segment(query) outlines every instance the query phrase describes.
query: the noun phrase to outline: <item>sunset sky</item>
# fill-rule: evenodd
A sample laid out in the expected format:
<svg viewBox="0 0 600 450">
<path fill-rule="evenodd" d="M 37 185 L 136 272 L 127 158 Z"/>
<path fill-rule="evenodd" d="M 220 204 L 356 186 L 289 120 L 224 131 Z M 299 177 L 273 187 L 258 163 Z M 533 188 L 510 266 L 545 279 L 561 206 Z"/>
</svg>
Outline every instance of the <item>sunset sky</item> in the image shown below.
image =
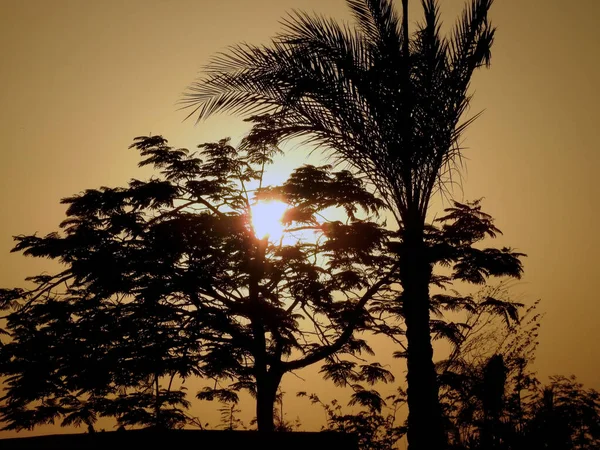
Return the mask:
<svg viewBox="0 0 600 450">
<path fill-rule="evenodd" d="M 137 153 L 126 149 L 136 135 L 161 134 L 173 145 L 190 147 L 229 136 L 236 142 L 248 128 L 240 119 L 222 115 L 194 126 L 175 105 L 184 90 L 198 75 L 211 55 L 234 43 L 264 43 L 280 29 L 279 20 L 291 9 L 319 12 L 343 20 L 350 19 L 344 0 L 24 0 L 18 1 L 0 0 L 0 25 L 1 83 L 0 134 L 4 142 L 1 155 L 0 287 L 23 286 L 23 278 L 54 267 L 48 262 L 10 253 L 13 235 L 56 231 L 65 214 L 59 199 L 92 187 L 121 185 L 145 174 L 136 168 Z M 507 245 L 527 254 L 524 279 L 514 285 L 513 292 L 519 300 L 530 304 L 541 297 L 540 311 L 544 313 L 535 367 L 543 382 L 551 374 L 575 375 L 589 387 L 600 388 L 600 303 L 598 299 L 600 236 L 598 232 L 600 185 L 596 179 L 600 168 L 599 136 L 600 74 L 600 0 L 497 0 L 492 9 L 492 22 L 497 28 L 491 69 L 477 72 L 471 87 L 475 95 L 469 115 L 486 110 L 464 135 L 466 163 L 462 190 L 454 191 L 457 201 L 485 197 L 483 204 L 505 235 L 495 245 Z M 274 182 L 282 179 L 291 168 L 306 162 L 307 152 L 297 147 L 275 169 Z M 452 24 L 465 3 L 461 0 L 442 0 L 442 15 L 446 26 Z M 319 382 L 302 390 L 321 392 L 333 389 L 330 384 Z M 412 23 L 421 17 L 417 0 L 410 4 Z M 301 384 L 290 374 L 286 379 L 297 383 L 288 391 L 293 394 Z M 383 355 L 392 352 L 392 348 L 379 348 Z M 318 381 L 318 376 L 306 375 L 306 380 Z M 306 424 L 312 419 L 299 415 Z"/>
</svg>

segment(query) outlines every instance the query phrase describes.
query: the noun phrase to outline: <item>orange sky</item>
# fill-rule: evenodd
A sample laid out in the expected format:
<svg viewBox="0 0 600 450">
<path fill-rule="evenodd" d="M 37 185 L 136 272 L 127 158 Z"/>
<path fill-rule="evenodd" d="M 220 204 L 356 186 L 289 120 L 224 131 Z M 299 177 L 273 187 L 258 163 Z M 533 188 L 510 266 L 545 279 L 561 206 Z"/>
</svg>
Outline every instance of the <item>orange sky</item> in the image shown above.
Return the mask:
<svg viewBox="0 0 600 450">
<path fill-rule="evenodd" d="M 0 167 L 2 219 L 0 223 L 0 287 L 20 286 L 23 278 L 49 268 L 49 263 L 7 253 L 12 247 L 11 235 L 54 232 L 65 213 L 58 200 L 87 188 L 120 185 L 132 177 L 141 177 L 135 152 L 126 150 L 133 137 L 150 133 L 164 135 L 175 146 L 189 146 L 227 136 L 239 140 L 245 129 L 240 120 L 221 116 L 194 127 L 192 122 L 181 123 L 185 114 L 176 111 L 175 102 L 214 52 L 241 41 L 263 43 L 279 29 L 278 20 L 290 9 L 312 10 L 342 19 L 349 18 L 343 0 L 90 0 L 1 0 L 0 5 L 1 102 L 0 133 L 4 142 Z M 525 278 L 513 290 L 526 303 L 542 297 L 541 310 L 545 312 L 535 366 L 544 381 L 550 374 L 576 374 L 587 386 L 600 388 L 600 305 L 597 288 L 600 236 L 597 232 L 599 185 L 595 180 L 600 164 L 598 145 L 599 94 L 600 2 L 596 0 L 496 0 L 491 19 L 498 28 L 491 69 L 477 73 L 472 86 L 476 94 L 470 113 L 486 110 L 465 135 L 467 166 L 462 189 L 455 194 L 458 200 L 485 197 L 484 208 L 495 217 L 504 235 L 499 245 L 510 245 L 529 255 L 525 262 Z M 451 24 L 465 1 L 442 0 L 443 19 Z M 279 173 L 306 161 L 301 148 L 289 154 Z M 419 12 L 416 1 L 410 4 L 413 22 Z M 319 383 L 304 390 L 332 389 Z M 318 377 L 307 374 L 308 380 L 318 381 Z"/>
</svg>

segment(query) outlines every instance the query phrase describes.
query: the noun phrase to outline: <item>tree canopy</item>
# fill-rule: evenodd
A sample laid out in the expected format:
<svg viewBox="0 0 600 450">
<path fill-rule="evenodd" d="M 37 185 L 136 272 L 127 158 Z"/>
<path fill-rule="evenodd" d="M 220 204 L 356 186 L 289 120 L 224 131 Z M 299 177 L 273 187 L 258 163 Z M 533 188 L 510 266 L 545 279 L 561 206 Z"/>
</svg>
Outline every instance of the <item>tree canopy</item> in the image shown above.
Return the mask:
<svg viewBox="0 0 600 450">
<path fill-rule="evenodd" d="M 132 179 L 127 187 L 90 189 L 62 201 L 68 208 L 60 231 L 43 236 L 21 234 L 13 251 L 58 261 L 63 270 L 28 278 L 33 288 L 0 289 L 1 307 L 8 309 L 7 330 L 10 340 L 1 347 L 0 373 L 8 378 L 0 410 L 7 428 L 23 429 L 61 419 L 63 425 L 93 425 L 99 416 L 115 417 L 120 425 L 180 426 L 188 420 L 185 380 L 191 377 L 215 380 L 215 384 L 200 391 L 197 398 L 237 401 L 237 392 L 244 388 L 256 396 L 259 429 L 272 429 L 277 389 L 284 374 L 324 360 L 323 377 L 354 389 L 353 400 L 379 411 L 384 403 L 378 393 L 364 386 L 394 379 L 384 366 L 351 358 L 364 351 L 373 353 L 366 341 L 357 337 L 354 331 L 369 330 L 402 339 L 404 324 L 392 325 L 384 316 L 404 314 L 397 302 L 402 235 L 385 228 L 380 214 L 386 206 L 350 171 L 310 165 L 298 167 L 281 186 L 263 186 L 264 172 L 279 149 L 270 141 L 243 140 L 238 149 L 227 140 L 200 145 L 198 153 L 170 146 L 162 136 L 137 137 L 131 147 L 141 154 L 140 166 L 150 166 L 157 174 L 146 181 Z M 456 203 L 427 230 L 426 257 L 431 265 L 444 265 L 452 269 L 432 280 L 441 287 L 458 280 L 481 284 L 488 276 L 520 275 L 519 253 L 478 247 L 477 243 L 500 232 L 489 215 L 482 212 L 479 202 L 464 204 Z M 288 236 L 277 241 L 257 236 L 252 221 L 252 205 L 277 199 L 288 205 L 282 217 Z M 469 307 L 465 298 L 448 294 L 435 297 L 433 312 L 439 315 L 432 325 L 438 337 L 461 340 L 460 325 L 444 320 L 444 312 Z M 339 209 L 347 220 L 326 220 L 327 211 Z M 501 311 L 503 304 L 490 297 L 489 303 Z"/>
<path fill-rule="evenodd" d="M 254 146 L 245 141 L 238 150 L 226 140 L 201 145 L 198 154 L 170 146 L 162 136 L 136 138 L 132 147 L 141 152 L 140 166 L 152 166 L 159 174 L 146 181 L 132 179 L 127 187 L 91 189 L 62 201 L 67 207 L 67 218 L 61 224 L 62 231 L 41 236 L 17 236 L 14 251 L 60 261 L 63 271 L 31 277 L 32 289 L 5 289 L 0 292 L 2 305 L 12 307 L 7 326 L 12 340 L 3 346 L 0 372 L 9 378 L 0 411 L 8 428 L 27 428 L 62 417 L 62 424 L 93 423 L 98 415 L 116 417 L 120 423 L 171 427 L 184 422 L 187 402 L 182 381 L 194 376 L 218 380 L 218 387 L 200 391 L 199 398 L 236 399 L 238 389 L 248 389 L 257 397 L 259 428 L 272 427 L 274 397 L 283 374 L 332 356 L 336 352 L 358 353 L 370 350 L 365 341 L 353 337 L 353 330 L 364 325 L 364 306 L 390 279 L 393 260 L 383 251 L 388 232 L 368 217 L 376 214 L 381 205 L 349 171 L 334 171 L 328 166 L 298 168 L 282 187 L 262 187 L 263 172 L 278 149 L 272 145 Z M 282 219 L 291 231 L 311 230 L 315 238 L 275 242 L 256 236 L 252 223 L 252 204 L 260 198 L 282 198 L 289 207 Z M 321 220 L 326 208 L 342 208 L 348 215 L 347 222 Z M 387 377 L 385 368 L 363 364 L 369 383 Z"/>
</svg>

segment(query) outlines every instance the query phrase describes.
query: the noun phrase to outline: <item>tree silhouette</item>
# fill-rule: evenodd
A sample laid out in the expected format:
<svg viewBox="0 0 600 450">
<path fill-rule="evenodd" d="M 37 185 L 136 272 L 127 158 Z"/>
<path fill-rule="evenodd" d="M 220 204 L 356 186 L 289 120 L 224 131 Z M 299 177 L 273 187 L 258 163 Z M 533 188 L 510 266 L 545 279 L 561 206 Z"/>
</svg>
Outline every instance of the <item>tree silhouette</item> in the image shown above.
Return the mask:
<svg viewBox="0 0 600 450">
<path fill-rule="evenodd" d="M 354 337 L 352 332 L 365 326 L 365 306 L 392 279 L 397 263 L 385 248 L 388 232 L 367 217 L 360 219 L 359 209 L 372 216 L 382 205 L 349 171 L 333 171 L 331 167 L 302 166 L 279 188 L 262 187 L 263 172 L 278 149 L 268 141 L 258 145 L 244 141 L 238 150 L 226 140 L 202 145 L 198 154 L 171 147 L 162 136 L 136 138 L 133 146 L 143 156 L 140 165 L 156 168 L 160 174 L 146 181 L 132 179 L 127 187 L 91 189 L 62 201 L 68 207 L 61 233 L 16 237 L 15 251 L 60 261 L 64 270 L 30 278 L 32 289 L 1 289 L 0 305 L 13 308 L 6 321 L 12 340 L 2 346 L 0 373 L 8 378 L 0 412 L 7 429 L 28 428 L 62 418 L 62 425 L 83 423 L 92 426 L 98 416 L 116 417 L 119 424 L 171 428 L 185 423 L 187 403 L 183 382 L 190 377 L 211 378 L 216 384 L 197 393 L 198 398 L 236 401 L 239 389 L 248 389 L 256 398 L 258 430 L 274 430 L 273 409 L 282 375 L 328 358 L 325 368 L 339 364 L 336 353 L 358 354 L 370 349 L 365 341 Z M 317 234 L 317 240 L 270 241 L 256 236 L 251 220 L 251 207 L 256 197 L 284 199 L 290 206 L 283 219 L 291 231 L 309 230 Z M 364 363 L 359 368 L 370 383 L 391 377 L 382 366 Z M 326 208 L 340 208 L 348 214 L 347 222 L 317 220 Z"/>
<path fill-rule="evenodd" d="M 530 410 L 531 418 L 525 429 L 526 445 L 533 449 L 569 450 L 574 449 L 588 450 L 599 448 L 600 444 L 600 393 L 593 389 L 585 389 L 581 383 L 577 382 L 576 377 L 552 376 L 548 385 L 538 389 Z"/>
<path fill-rule="evenodd" d="M 526 367 L 533 359 L 539 325 L 540 314 L 536 312 L 537 302 L 521 314 L 524 305 L 510 300 L 506 282 L 496 286 L 487 286 L 476 294 L 465 299 L 469 304 L 464 325 L 465 332 L 448 359 L 439 362 L 437 366 L 441 388 L 441 399 L 452 448 L 476 448 L 481 442 L 482 448 L 498 448 L 500 442 L 506 443 L 509 428 L 517 430 L 524 420 L 523 391 L 535 388 L 535 380 Z"/>
<path fill-rule="evenodd" d="M 308 397 L 312 404 L 320 406 L 326 413 L 326 423 L 323 427 L 324 430 L 355 434 L 358 438 L 358 447 L 362 450 L 392 450 L 396 444 L 406 432 L 406 427 L 397 425 L 396 421 L 399 408 L 406 402 L 406 394 L 401 388 L 396 393 L 386 397 L 387 404 L 384 409 L 381 404 L 364 404 L 358 412 L 348 413 L 344 411 L 340 401 L 332 400 L 329 404 L 325 403 L 314 393 L 298 392 L 297 397 Z M 348 405 L 354 405 L 353 398 Z"/>
<path fill-rule="evenodd" d="M 433 194 L 448 189 L 460 157 L 459 138 L 473 119 L 459 123 L 471 100 L 468 91 L 471 76 L 477 68 L 489 64 L 494 31 L 487 18 L 493 0 L 472 0 L 448 37 L 441 36 L 438 3 L 434 0 L 422 0 L 424 18 L 411 35 L 408 28 L 408 0 L 402 0 L 402 21 L 394 10 L 391 0 L 346 0 L 358 24 L 353 28 L 322 17 L 296 13 L 284 20 L 284 30 L 267 46 L 238 45 L 215 57 L 206 68 L 206 75 L 188 89 L 182 101 L 199 120 L 219 110 L 245 114 L 258 114 L 270 132 L 274 129 L 280 139 L 303 137 L 306 142 L 326 149 L 364 174 L 393 213 L 402 236 L 400 276 L 403 292 L 399 298 L 406 326 L 408 374 L 409 444 L 413 450 L 440 448 L 445 446 L 431 342 L 429 285 L 432 277 L 431 262 L 424 257 L 426 216 Z M 260 129 L 256 129 L 255 137 L 260 138 Z"/>
<path fill-rule="evenodd" d="M 532 370 L 542 314 L 537 311 L 539 300 L 520 313 L 524 306 L 504 299 L 509 295 L 505 285 L 487 287 L 474 297 L 474 307 L 465 321 L 468 331 L 448 359 L 439 363 L 442 404 L 451 438 L 451 447 L 462 450 L 489 449 L 518 450 L 525 449 L 596 449 L 600 439 L 600 398 L 597 391 L 584 388 L 574 377 L 552 376 L 548 385 L 542 385 Z M 504 315 L 485 299 L 495 297 L 498 304 L 503 303 Z"/>
</svg>

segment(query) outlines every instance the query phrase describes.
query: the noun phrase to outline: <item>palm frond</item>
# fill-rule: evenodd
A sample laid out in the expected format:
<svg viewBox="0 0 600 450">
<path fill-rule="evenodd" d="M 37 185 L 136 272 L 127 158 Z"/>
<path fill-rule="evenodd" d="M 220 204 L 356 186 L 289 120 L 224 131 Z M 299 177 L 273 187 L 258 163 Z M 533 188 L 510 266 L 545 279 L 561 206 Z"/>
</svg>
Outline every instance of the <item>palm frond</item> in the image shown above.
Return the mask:
<svg viewBox="0 0 600 450">
<path fill-rule="evenodd" d="M 395 51 L 402 47 L 402 37 L 400 31 L 400 22 L 398 17 L 393 8 L 393 4 L 391 0 L 347 0 L 348 5 L 357 21 L 359 28 L 368 40 L 374 43 L 383 42 L 391 44 L 395 42 L 395 46 L 390 45 L 389 48 Z"/>
</svg>

